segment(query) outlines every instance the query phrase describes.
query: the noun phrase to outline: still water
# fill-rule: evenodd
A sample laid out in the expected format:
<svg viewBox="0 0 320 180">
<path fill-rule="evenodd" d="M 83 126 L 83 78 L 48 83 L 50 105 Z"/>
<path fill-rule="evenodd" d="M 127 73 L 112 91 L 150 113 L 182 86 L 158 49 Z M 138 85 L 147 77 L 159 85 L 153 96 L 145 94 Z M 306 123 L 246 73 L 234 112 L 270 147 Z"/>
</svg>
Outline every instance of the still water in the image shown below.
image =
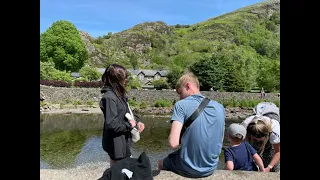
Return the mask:
<svg viewBox="0 0 320 180">
<path fill-rule="evenodd" d="M 89 163 L 103 162 L 108 163 L 109 161 L 109 157 L 102 148 L 101 142 L 103 123 L 103 118 L 102 114 L 42 114 L 40 117 L 40 169 L 58 169 L 75 167 Z M 170 131 L 170 115 L 164 116 L 154 116 L 146 115 L 141 117 L 141 118 L 145 124 L 145 129 L 141 135 L 141 139 L 132 146 L 132 156 L 137 159 L 142 152 L 146 152 L 150 159 L 152 169 L 156 169 L 158 160 L 163 158 L 170 153 L 174 151 L 169 148 L 167 139 Z M 222 150 L 218 169 L 223 169 L 224 163 L 223 151 Z M 226 119 L 226 127 L 233 122 L 240 122 L 240 120 L 230 120 Z M 224 145 L 228 145 L 228 141 L 225 136 Z"/>
</svg>

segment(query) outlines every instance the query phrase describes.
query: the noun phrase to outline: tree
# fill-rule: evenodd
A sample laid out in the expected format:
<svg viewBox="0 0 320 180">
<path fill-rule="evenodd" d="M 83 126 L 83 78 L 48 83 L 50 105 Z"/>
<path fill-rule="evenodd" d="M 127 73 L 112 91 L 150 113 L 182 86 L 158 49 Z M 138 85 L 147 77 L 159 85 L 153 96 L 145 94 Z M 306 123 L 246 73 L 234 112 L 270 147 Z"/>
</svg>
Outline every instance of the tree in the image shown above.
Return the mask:
<svg viewBox="0 0 320 180">
<path fill-rule="evenodd" d="M 176 89 L 175 88 L 176 83 L 183 73 L 183 69 L 181 67 L 174 65 L 173 65 L 170 70 L 167 76 L 167 81 L 169 85 L 172 89 Z"/>
<path fill-rule="evenodd" d="M 216 58 L 212 58 L 203 56 L 200 60 L 196 62 L 191 66 L 190 67 L 190 71 L 194 73 L 197 77 L 199 81 L 201 90 L 208 90 L 211 88 L 218 90 L 223 89 L 224 80 L 225 72 L 223 64 Z"/>
<path fill-rule="evenodd" d="M 71 78 L 70 73 L 69 73 L 65 71 L 60 71 L 54 68 L 54 63 L 52 62 L 41 62 L 40 60 L 40 80 L 59 80 L 69 82 L 71 82 Z"/>
<path fill-rule="evenodd" d="M 84 44 L 81 39 L 79 32 L 76 28 L 72 23 L 68 21 L 61 20 L 53 23 L 51 27 L 48 28 L 45 32 L 40 35 L 40 61 L 45 62 L 54 62 L 55 68 L 59 70 L 72 71 L 77 71 L 82 68 L 88 59 L 88 53 Z"/>
<path fill-rule="evenodd" d="M 131 73 L 129 73 L 129 77 L 127 85 L 127 88 L 128 90 L 133 89 L 141 89 L 141 82 L 139 78 L 135 75 Z"/>
<path fill-rule="evenodd" d="M 276 60 L 264 59 L 261 62 L 261 66 L 257 80 L 259 88 L 260 87 L 264 87 L 265 90 L 269 92 L 280 91 L 280 61 Z"/>
<path fill-rule="evenodd" d="M 85 66 L 81 68 L 79 72 L 81 77 L 82 77 L 88 80 L 89 81 L 94 81 L 98 80 L 101 76 L 101 74 L 97 69 L 97 68 L 90 66 Z"/>
<path fill-rule="evenodd" d="M 237 91 L 246 91 L 252 88 L 256 84 L 257 70 L 258 59 L 254 51 L 254 49 L 241 46 L 237 47 L 234 43 L 220 46 L 220 50 L 214 53 L 211 58 L 207 56 L 203 56 L 190 66 L 190 71 L 194 73 L 198 77 L 200 84 L 202 90 L 209 90 L 211 87 L 216 90 Z"/>
</svg>

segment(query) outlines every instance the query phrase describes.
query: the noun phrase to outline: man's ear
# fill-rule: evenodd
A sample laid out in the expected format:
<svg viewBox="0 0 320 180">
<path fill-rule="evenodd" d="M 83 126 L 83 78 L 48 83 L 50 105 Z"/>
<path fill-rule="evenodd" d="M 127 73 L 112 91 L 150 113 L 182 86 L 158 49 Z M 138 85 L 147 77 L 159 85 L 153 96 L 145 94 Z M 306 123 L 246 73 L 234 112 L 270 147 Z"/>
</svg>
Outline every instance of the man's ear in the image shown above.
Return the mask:
<svg viewBox="0 0 320 180">
<path fill-rule="evenodd" d="M 190 82 L 187 82 L 185 86 L 186 86 L 187 90 L 189 89 L 191 85 Z"/>
</svg>

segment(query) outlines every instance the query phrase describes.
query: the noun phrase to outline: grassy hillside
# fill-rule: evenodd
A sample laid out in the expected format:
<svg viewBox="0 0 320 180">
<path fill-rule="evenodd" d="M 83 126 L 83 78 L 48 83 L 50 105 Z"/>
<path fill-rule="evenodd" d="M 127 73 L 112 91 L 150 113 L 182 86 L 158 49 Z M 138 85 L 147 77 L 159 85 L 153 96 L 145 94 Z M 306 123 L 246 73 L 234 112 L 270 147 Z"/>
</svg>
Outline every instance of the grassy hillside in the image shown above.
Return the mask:
<svg viewBox="0 0 320 180">
<path fill-rule="evenodd" d="M 259 60 L 275 60 L 280 61 L 280 1 L 268 1 L 239 9 L 235 11 L 191 25 L 181 25 L 169 26 L 164 22 L 159 21 L 155 22 L 147 22 L 140 24 L 121 32 L 113 34 L 110 33 L 94 39 L 84 32 L 81 32 L 82 38 L 85 43 L 90 55 L 90 64 L 99 67 L 104 67 L 108 64 L 115 62 L 130 68 L 134 67 L 159 69 L 164 68 L 169 69 L 174 66 L 186 68 L 203 56 L 211 56 L 224 50 L 239 48 Z"/>
<path fill-rule="evenodd" d="M 170 71 L 166 81 L 162 80 L 154 83 L 174 87 L 177 80 L 185 70 L 191 70 L 199 79 L 201 90 L 215 90 L 233 92 L 242 92 L 264 88 L 266 92 L 280 92 L 280 0 L 273 0 L 246 7 L 194 24 L 169 26 L 164 22 L 160 21 L 152 22 L 145 22 L 123 31 L 115 34 L 110 33 L 94 39 L 87 32 L 79 32 L 71 22 L 63 20 L 57 21 L 45 32 L 40 35 L 40 79 L 47 80 L 56 80 L 71 81 L 70 72 L 79 70 L 81 76 L 96 75 L 91 77 L 83 77 L 87 80 L 97 79 L 98 73 L 94 68 L 99 67 L 104 67 L 112 63 L 117 63 L 129 68 L 135 68 L 160 70 L 165 69 Z"/>
</svg>

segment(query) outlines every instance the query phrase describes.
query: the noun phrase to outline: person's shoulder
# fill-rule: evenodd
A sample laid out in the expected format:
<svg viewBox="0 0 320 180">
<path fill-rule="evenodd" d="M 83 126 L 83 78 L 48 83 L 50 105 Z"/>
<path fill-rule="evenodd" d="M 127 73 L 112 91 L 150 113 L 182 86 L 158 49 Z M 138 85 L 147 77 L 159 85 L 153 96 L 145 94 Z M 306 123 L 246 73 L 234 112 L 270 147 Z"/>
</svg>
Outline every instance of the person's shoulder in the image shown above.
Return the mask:
<svg viewBox="0 0 320 180">
<path fill-rule="evenodd" d="M 116 94 L 112 91 L 107 91 L 103 94 L 102 98 L 109 99 L 111 99 L 116 100 L 117 98 Z"/>
<path fill-rule="evenodd" d="M 176 104 L 179 105 L 188 105 L 192 103 L 198 102 L 197 98 L 199 97 L 191 96 L 187 96 L 189 97 L 186 97 L 177 101 Z"/>
<path fill-rule="evenodd" d="M 270 120 L 272 124 L 272 126 L 280 126 L 280 125 L 279 121 L 278 121 L 274 119 L 270 119 Z"/>
<path fill-rule="evenodd" d="M 224 153 L 230 153 L 230 150 L 233 148 L 230 146 L 225 148 L 224 149 Z"/>
<path fill-rule="evenodd" d="M 188 103 L 184 100 L 186 99 L 182 99 L 178 101 L 174 104 L 174 108 L 177 109 L 185 109 L 186 105 L 187 104 L 191 104 L 189 103 Z"/>
<path fill-rule="evenodd" d="M 175 104 L 176 105 L 180 105 L 185 103 L 186 101 L 186 99 L 182 99 L 178 100 Z"/>
<path fill-rule="evenodd" d="M 219 102 L 215 100 L 207 98 L 211 101 L 210 102 L 209 101 L 210 105 L 212 105 L 212 106 L 224 109 L 223 103 L 222 105 L 220 102 Z"/>
<path fill-rule="evenodd" d="M 248 147 L 252 147 L 253 149 L 253 146 L 249 143 L 250 142 L 244 141 L 241 143 Z"/>
</svg>

